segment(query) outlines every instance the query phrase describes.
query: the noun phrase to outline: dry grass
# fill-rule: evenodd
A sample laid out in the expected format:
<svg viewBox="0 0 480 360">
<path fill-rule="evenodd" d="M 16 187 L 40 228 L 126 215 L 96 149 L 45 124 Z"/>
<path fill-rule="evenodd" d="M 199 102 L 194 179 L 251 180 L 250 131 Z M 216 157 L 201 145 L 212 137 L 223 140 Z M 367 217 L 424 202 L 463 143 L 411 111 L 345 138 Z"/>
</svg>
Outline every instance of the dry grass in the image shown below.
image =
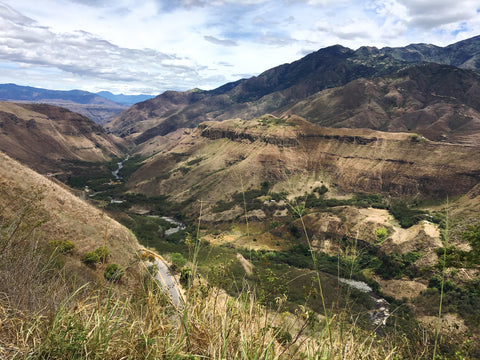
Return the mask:
<svg viewBox="0 0 480 360">
<path fill-rule="evenodd" d="M 107 216 L 100 210 L 90 205 L 50 180 L 15 161 L 6 155 L 0 152 L 0 203 L 2 207 L 0 213 L 0 222 L 3 218 L 4 223 L 14 222 L 29 214 L 28 225 L 34 227 L 32 231 L 37 242 L 44 245 L 52 240 L 68 240 L 74 242 L 75 250 L 73 254 L 65 259 L 69 272 L 86 281 L 95 280 L 95 273 L 85 267 L 80 261 L 81 257 L 86 253 L 104 245 L 105 239 L 107 233 L 107 245 L 111 252 L 111 261 L 119 264 L 126 269 L 132 264 L 132 256 L 139 249 L 139 245 L 135 237 L 131 232 L 114 220 Z M 131 279 L 127 276 L 124 281 L 128 283 Z"/>
<path fill-rule="evenodd" d="M 142 292 L 134 296 L 124 297 L 116 295 L 109 286 L 90 291 L 81 288 L 66 298 L 52 315 L 42 315 L 38 313 L 18 312 L 12 313 L 7 303 L 0 303 L 0 315 L 2 319 L 2 329 L 0 347 L 0 357 L 19 359 L 243 359 L 386 359 L 391 357 L 396 350 L 387 339 L 380 339 L 355 327 L 338 326 L 342 322 L 332 322 L 333 342 L 329 341 L 325 327 L 308 311 L 295 314 L 281 314 L 282 302 L 279 298 L 277 311 L 271 311 L 259 305 L 247 290 L 235 300 L 217 289 L 208 289 L 198 284 L 190 290 L 184 310 L 179 315 L 151 280 L 147 280 Z M 291 333 L 291 339 L 285 338 L 285 332 Z"/>
</svg>

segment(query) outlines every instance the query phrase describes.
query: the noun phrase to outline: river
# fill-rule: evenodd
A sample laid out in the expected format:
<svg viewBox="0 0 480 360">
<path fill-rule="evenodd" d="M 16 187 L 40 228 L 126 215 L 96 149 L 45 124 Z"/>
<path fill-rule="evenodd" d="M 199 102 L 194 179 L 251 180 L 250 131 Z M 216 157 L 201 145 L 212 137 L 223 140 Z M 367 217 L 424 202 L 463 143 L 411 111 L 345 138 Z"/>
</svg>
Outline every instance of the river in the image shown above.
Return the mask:
<svg viewBox="0 0 480 360">
<path fill-rule="evenodd" d="M 118 166 L 116 170 L 112 172 L 112 175 L 115 176 L 116 180 L 120 180 L 122 178 L 118 175 L 119 173 L 119 172 L 123 167 L 124 162 L 128 160 L 130 156 L 129 154 L 128 154 L 125 159 L 120 162 L 117 162 L 117 166 Z"/>
<path fill-rule="evenodd" d="M 362 281 L 340 278 L 339 276 L 338 280 L 358 290 L 363 292 L 368 293 L 375 303 L 375 309 L 369 312 L 371 321 L 374 325 L 381 326 L 385 326 L 388 318 L 390 316 L 389 307 L 390 304 L 384 299 L 377 296 L 369 285 Z"/>
</svg>

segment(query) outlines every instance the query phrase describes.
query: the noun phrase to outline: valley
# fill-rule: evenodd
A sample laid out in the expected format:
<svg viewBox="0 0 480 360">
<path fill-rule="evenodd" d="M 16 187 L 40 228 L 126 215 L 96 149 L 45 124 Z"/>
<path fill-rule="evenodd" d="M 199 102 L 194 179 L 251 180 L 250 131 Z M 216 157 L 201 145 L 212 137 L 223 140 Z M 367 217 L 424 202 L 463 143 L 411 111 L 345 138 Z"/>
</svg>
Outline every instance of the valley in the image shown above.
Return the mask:
<svg viewBox="0 0 480 360">
<path fill-rule="evenodd" d="M 189 353 L 211 355 L 202 342 L 203 333 L 238 331 L 255 323 L 258 328 L 249 340 L 269 336 L 269 349 L 288 358 L 303 352 L 308 359 L 320 338 L 330 345 L 330 356 L 346 341 L 352 349 L 365 338 L 373 359 L 386 358 L 398 349 L 400 359 L 430 357 L 439 348 L 443 357 L 475 358 L 480 356 L 480 217 L 480 108 L 479 97 L 478 37 L 432 51 L 427 45 L 390 49 L 362 48 L 355 51 L 339 46 L 326 48 L 252 78 L 226 84 L 214 90 L 169 91 L 136 104 L 109 119 L 103 128 L 87 117 L 54 105 L 0 102 L 0 215 L 2 256 L 3 290 L 18 305 L 33 313 L 44 308 L 57 316 L 62 302 L 47 287 L 57 285 L 60 293 L 86 299 L 72 305 L 73 312 L 95 306 L 105 314 L 111 310 L 134 329 L 125 336 L 136 340 L 135 354 L 121 348 L 126 357 L 141 358 L 146 348 L 168 358 L 169 349 L 153 350 L 164 337 Z M 186 303 L 172 304 L 158 286 L 155 256 L 147 251 L 154 251 L 166 259 L 184 290 Z M 39 265 L 19 280 L 33 291 L 23 294 L 17 278 L 24 258 Z M 0 349 L 22 352 L 8 326 Z M 80 339 L 87 338 L 89 322 L 72 321 Z M 217 326 L 241 318 L 247 319 L 235 328 L 218 330 Z M 23 240 L 32 253 L 16 257 L 15 250 Z M 47 280 L 36 280 L 35 273 L 52 271 Z M 53 345 L 37 358 L 51 356 Z M 237 351 L 238 342 L 224 345 Z M 176 331 L 190 334 L 171 338 Z M 20 320 L 4 315 L 13 324 Z M 137 337 L 144 330 L 150 337 Z M 359 352 L 350 358 L 365 358 Z M 344 339 L 344 329 L 352 338 Z"/>
</svg>

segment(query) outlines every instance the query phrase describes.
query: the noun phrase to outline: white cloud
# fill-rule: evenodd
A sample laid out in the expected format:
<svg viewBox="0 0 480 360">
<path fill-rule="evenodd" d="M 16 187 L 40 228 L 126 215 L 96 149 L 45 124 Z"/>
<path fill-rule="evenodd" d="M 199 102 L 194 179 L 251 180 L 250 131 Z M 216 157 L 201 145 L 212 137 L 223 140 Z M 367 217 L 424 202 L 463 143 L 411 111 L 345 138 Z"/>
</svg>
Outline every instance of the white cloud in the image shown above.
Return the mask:
<svg viewBox="0 0 480 360">
<path fill-rule="evenodd" d="M 224 46 L 237 46 L 237 42 L 233 40 L 225 39 L 219 39 L 215 37 L 206 35 L 205 37 L 204 35 L 204 39 L 214 44 Z"/>
<path fill-rule="evenodd" d="M 458 0 L 453 4 L 446 0 L 246 0 L 39 0 L 0 0 L 0 71 L 0 82 L 17 82 L 37 86 L 47 84 L 54 88 L 66 88 L 79 87 L 87 90 L 138 91 L 158 93 L 168 89 L 212 88 L 237 79 L 241 75 L 257 74 L 279 64 L 294 61 L 304 54 L 329 45 L 339 44 L 355 49 L 363 45 L 384 46 L 402 46 L 414 42 L 430 42 L 441 46 L 480 34 L 480 17 L 478 0 Z"/>
</svg>

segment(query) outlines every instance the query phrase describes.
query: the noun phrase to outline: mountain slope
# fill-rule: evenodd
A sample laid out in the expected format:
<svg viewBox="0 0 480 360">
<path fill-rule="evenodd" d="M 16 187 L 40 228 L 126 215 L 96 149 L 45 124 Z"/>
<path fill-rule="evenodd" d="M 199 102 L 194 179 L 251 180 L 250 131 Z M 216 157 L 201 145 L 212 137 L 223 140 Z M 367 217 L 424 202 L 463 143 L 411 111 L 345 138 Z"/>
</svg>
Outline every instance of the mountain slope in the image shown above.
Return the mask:
<svg viewBox="0 0 480 360">
<path fill-rule="evenodd" d="M 114 137 L 106 134 L 103 128 L 86 117 L 59 107 L 43 104 L 23 104 L 4 102 L 0 102 L 0 150 L 39 171 L 56 171 L 61 170 L 63 161 L 79 161 L 94 162 L 107 161 L 113 156 L 120 156 L 122 151 Z"/>
<path fill-rule="evenodd" d="M 153 97 L 154 96 L 141 94 L 142 95 L 130 95 L 118 94 L 114 94 L 108 91 L 100 91 L 102 92 L 97 92 L 96 94 L 102 97 L 110 100 L 118 104 L 127 105 L 132 105 L 136 103 L 140 102 L 153 98 Z"/>
<path fill-rule="evenodd" d="M 88 117 L 96 122 L 101 122 L 105 119 L 118 113 L 126 108 L 126 106 L 115 102 L 102 96 L 85 91 L 77 90 L 65 91 L 51 90 L 26 86 L 21 86 L 14 84 L 0 84 L 0 100 L 5 101 L 18 101 L 36 103 L 42 103 L 61 106 Z"/>
<path fill-rule="evenodd" d="M 390 48 L 380 49 L 363 47 L 355 51 L 338 45 L 322 49 L 290 64 L 285 64 L 266 71 L 258 76 L 227 84 L 212 91 L 181 92 L 167 92 L 143 103 L 137 104 L 116 116 L 106 125 L 107 129 L 123 137 L 131 137 L 137 144 L 145 142 L 158 135 L 164 135 L 181 127 L 193 127 L 205 120 L 223 120 L 237 117 L 247 119 L 278 111 L 323 90 L 345 85 L 356 79 L 364 78 L 371 79 L 392 74 L 407 67 L 418 65 L 427 62 L 435 62 L 478 70 L 478 45 L 480 36 L 444 48 L 440 48 L 429 45 L 418 44 L 403 48 Z"/>
<path fill-rule="evenodd" d="M 296 114 L 322 126 L 357 128 L 367 128 L 385 131 L 414 131 L 432 140 L 438 140 L 476 145 L 480 145 L 480 101 L 477 94 L 480 90 L 480 76 L 474 72 L 446 65 L 426 64 L 409 68 L 387 77 L 356 80 L 342 87 L 326 90 L 313 95 L 289 108 L 281 109 L 286 114 Z"/>
<path fill-rule="evenodd" d="M 21 295 L 36 291 L 35 287 L 44 285 L 38 281 L 38 274 L 30 280 L 34 283 L 26 283 L 24 289 L 4 288 L 23 275 L 21 271 L 30 272 L 30 265 L 33 269 L 34 264 L 27 264 L 25 269 L 17 268 L 5 268 L 8 260 L 21 261 L 21 259 L 5 259 L 9 249 L 18 255 L 23 252 L 22 246 L 31 248 L 30 240 L 36 242 L 35 248 L 43 248 L 51 241 L 72 241 L 75 246 L 74 252 L 65 257 L 65 277 L 73 276 L 78 280 L 77 287 L 87 281 L 95 281 L 98 275 L 95 270 L 81 263 L 80 259 L 87 253 L 106 243 L 107 247 L 111 250 L 109 261 L 117 263 L 126 268 L 130 265 L 139 246 L 138 242 L 131 232 L 96 208 L 75 196 L 68 190 L 0 152 L 0 212 L 0 218 L 2 222 L 2 254 L 1 289 L 2 293 L 11 293 L 16 290 L 21 291 Z M 21 224 L 19 231 L 25 231 L 26 235 L 21 244 L 5 243 L 5 231 L 9 230 L 9 225 Z M 126 272 L 125 285 L 135 280 L 138 273 L 134 266 Z M 43 296 L 36 301 L 46 301 Z M 24 256 L 36 256 L 33 252 Z"/>
<path fill-rule="evenodd" d="M 394 58 L 410 62 L 433 62 L 442 64 L 451 65 L 464 69 L 476 70 L 480 69 L 480 35 L 472 38 L 455 43 L 442 48 L 429 44 L 412 44 L 402 48 L 385 48 L 378 51 L 381 54 L 386 54 Z"/>
<path fill-rule="evenodd" d="M 150 148 L 159 150 L 130 179 L 128 184 L 133 191 L 148 194 L 169 194 L 172 200 L 204 199 L 211 206 L 220 200 L 228 200 L 231 195 L 244 189 L 258 189 L 265 180 L 274 186 L 274 191 L 293 193 L 289 187 L 299 188 L 299 195 L 311 187 L 320 186 L 322 181 L 342 193 L 381 193 L 396 197 L 409 197 L 420 196 L 434 198 L 464 194 L 480 182 L 480 149 L 475 147 L 434 142 L 404 133 L 379 132 L 366 129 L 336 129 L 319 127 L 294 116 L 284 118 L 266 117 L 249 121 L 235 120 L 201 123 L 197 129 L 187 131 L 178 138 L 165 136 L 154 140 L 159 145 L 151 144 L 142 148 L 147 155 Z"/>
</svg>

